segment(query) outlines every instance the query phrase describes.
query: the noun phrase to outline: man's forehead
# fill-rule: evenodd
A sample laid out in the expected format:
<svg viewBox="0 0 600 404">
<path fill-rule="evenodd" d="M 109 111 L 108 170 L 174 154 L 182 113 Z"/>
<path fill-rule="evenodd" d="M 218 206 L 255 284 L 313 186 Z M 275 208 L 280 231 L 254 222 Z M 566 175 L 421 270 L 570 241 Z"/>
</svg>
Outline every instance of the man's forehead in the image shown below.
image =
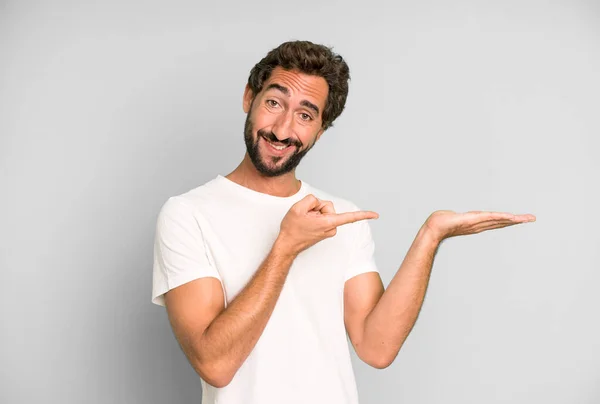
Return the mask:
<svg viewBox="0 0 600 404">
<path fill-rule="evenodd" d="M 319 76 L 305 74 L 297 70 L 287 70 L 277 66 L 272 72 L 269 78 L 264 84 L 264 88 L 267 89 L 272 84 L 277 84 L 286 88 L 293 94 L 308 96 L 313 98 L 323 108 L 328 94 L 328 85 L 325 79 Z"/>
</svg>

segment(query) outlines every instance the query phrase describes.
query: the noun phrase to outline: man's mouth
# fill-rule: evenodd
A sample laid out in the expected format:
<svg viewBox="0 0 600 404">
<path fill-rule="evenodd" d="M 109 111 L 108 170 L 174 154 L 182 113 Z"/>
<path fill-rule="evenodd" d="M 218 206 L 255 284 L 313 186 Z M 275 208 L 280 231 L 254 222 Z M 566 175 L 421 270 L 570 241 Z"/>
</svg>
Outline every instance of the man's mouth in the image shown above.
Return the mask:
<svg viewBox="0 0 600 404">
<path fill-rule="evenodd" d="M 272 149 L 277 152 L 282 152 L 292 146 L 292 144 L 285 145 L 278 142 L 276 143 L 270 141 L 264 137 L 262 137 L 269 146 Z"/>
</svg>

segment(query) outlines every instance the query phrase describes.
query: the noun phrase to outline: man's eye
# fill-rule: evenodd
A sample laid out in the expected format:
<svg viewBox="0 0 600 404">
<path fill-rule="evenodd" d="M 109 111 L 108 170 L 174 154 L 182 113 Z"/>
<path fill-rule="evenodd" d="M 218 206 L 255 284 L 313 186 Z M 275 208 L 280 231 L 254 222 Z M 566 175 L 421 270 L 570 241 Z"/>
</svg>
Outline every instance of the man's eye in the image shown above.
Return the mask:
<svg viewBox="0 0 600 404">
<path fill-rule="evenodd" d="M 309 115 L 305 113 L 302 113 L 301 116 L 303 120 L 307 121 L 312 120 L 312 117 Z"/>
<path fill-rule="evenodd" d="M 278 105 L 278 103 L 276 101 L 272 100 L 267 100 L 267 104 L 272 107 L 274 107 Z"/>
</svg>

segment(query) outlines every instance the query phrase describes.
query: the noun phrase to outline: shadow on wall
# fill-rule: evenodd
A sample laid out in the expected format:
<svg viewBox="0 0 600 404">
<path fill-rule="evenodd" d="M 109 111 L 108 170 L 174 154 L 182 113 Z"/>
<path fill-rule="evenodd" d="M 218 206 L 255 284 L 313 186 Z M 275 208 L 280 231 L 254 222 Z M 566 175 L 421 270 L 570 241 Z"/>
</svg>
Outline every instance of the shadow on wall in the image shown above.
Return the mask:
<svg viewBox="0 0 600 404">
<path fill-rule="evenodd" d="M 104 299 L 97 306 L 96 326 L 104 335 L 100 339 L 105 345 L 98 349 L 98 363 L 105 367 L 96 377 L 104 378 L 99 394 L 105 396 L 105 402 L 122 403 L 200 403 L 202 394 L 200 379 L 186 359 L 172 332 L 165 308 L 151 304 L 153 245 L 157 215 L 168 197 L 182 193 L 201 185 L 225 170 L 234 168 L 223 166 L 242 156 L 232 155 L 230 143 L 234 136 L 243 149 L 243 128 L 238 128 L 233 135 L 209 117 L 200 117 L 192 110 L 199 106 L 190 106 L 174 116 L 165 116 L 141 126 L 139 121 L 131 122 L 125 114 L 119 118 L 129 121 L 120 123 L 126 128 L 136 124 L 135 132 L 145 135 L 129 141 L 119 153 L 136 158 L 123 168 L 113 184 L 120 189 L 119 198 L 112 198 L 111 220 L 100 224 L 95 234 L 105 235 L 102 252 L 111 251 L 111 256 L 103 258 L 114 279 L 104 278 Z M 160 99 L 160 88 L 150 88 L 153 96 Z M 149 109 L 135 112 L 151 116 L 153 111 Z M 135 98 L 146 96 L 141 93 Z"/>
</svg>

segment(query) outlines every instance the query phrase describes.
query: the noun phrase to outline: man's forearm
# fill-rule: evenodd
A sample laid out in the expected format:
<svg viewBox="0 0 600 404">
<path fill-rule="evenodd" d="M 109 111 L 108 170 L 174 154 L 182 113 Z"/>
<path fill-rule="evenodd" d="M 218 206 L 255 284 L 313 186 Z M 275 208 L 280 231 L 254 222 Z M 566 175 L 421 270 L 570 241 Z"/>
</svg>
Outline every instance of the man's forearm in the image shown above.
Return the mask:
<svg viewBox="0 0 600 404">
<path fill-rule="evenodd" d="M 424 225 L 419 231 L 398 271 L 374 308 L 365 319 L 364 327 L 363 342 L 371 357 L 377 358 L 378 362 L 388 366 L 394 359 L 415 324 L 425 296 L 435 255 L 439 246 L 440 242 Z"/>
<path fill-rule="evenodd" d="M 202 359 L 204 363 L 210 364 L 210 373 L 220 375 L 219 380 L 225 380 L 224 384 L 228 383 L 246 359 L 256 344 L 264 329 L 273 311 L 295 257 L 291 254 L 276 241 L 268 255 L 246 286 L 225 309 L 209 325 L 198 342 L 197 349 L 202 352 Z"/>
</svg>

